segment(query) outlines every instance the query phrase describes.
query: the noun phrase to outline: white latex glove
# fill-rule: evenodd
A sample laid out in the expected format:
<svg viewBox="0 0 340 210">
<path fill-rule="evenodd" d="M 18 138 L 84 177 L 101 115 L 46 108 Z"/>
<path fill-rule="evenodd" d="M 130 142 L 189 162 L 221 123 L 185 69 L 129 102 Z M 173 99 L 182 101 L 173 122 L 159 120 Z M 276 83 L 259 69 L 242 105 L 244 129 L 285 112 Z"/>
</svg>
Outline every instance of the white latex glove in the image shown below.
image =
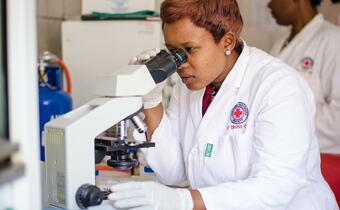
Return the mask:
<svg viewBox="0 0 340 210">
<path fill-rule="evenodd" d="M 189 190 L 185 189 L 171 188 L 156 182 L 128 182 L 114 185 L 110 188 L 113 193 L 107 197 L 114 202 L 113 204 L 115 208 L 124 208 L 136 210 L 193 210 L 193 203 L 191 195 Z"/>
<path fill-rule="evenodd" d="M 157 84 L 156 87 L 147 94 L 142 97 L 142 101 L 143 103 L 144 109 L 148 109 L 156 107 L 156 106 L 162 102 L 163 96 L 163 91 L 164 87 L 166 84 L 166 80 L 162 82 Z"/>
<path fill-rule="evenodd" d="M 161 83 L 158 83 L 156 87 L 146 95 L 142 96 L 144 109 L 149 109 L 155 107 L 162 102 L 162 91 L 166 83 L 165 81 Z M 134 57 L 129 61 L 129 65 L 137 65 L 142 64 L 146 61 L 155 56 L 160 52 L 160 49 L 156 48 L 155 49 L 147 50 L 144 51 L 140 54 Z"/>
<path fill-rule="evenodd" d="M 136 56 L 131 59 L 130 60 L 128 64 L 131 65 L 138 65 L 143 63 L 153 57 L 157 55 L 160 51 L 160 49 L 158 48 L 153 48 L 155 49 L 151 49 L 143 51 L 142 53 Z"/>
</svg>

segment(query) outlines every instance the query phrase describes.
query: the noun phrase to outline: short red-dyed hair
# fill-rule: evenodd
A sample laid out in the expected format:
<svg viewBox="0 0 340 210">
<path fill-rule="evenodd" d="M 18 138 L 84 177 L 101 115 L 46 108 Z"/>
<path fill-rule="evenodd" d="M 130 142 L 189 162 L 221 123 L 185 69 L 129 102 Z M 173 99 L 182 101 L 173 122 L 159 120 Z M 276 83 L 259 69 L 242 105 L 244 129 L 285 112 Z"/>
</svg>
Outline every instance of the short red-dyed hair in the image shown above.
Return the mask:
<svg viewBox="0 0 340 210">
<path fill-rule="evenodd" d="M 239 39 L 241 31 L 243 26 L 243 22 L 238 5 L 236 0 L 165 0 L 161 5 L 161 18 L 163 23 L 172 23 L 182 18 L 189 18 L 196 26 L 204 28 L 209 31 L 212 35 L 217 44 L 227 32 L 232 32 Z"/>
</svg>

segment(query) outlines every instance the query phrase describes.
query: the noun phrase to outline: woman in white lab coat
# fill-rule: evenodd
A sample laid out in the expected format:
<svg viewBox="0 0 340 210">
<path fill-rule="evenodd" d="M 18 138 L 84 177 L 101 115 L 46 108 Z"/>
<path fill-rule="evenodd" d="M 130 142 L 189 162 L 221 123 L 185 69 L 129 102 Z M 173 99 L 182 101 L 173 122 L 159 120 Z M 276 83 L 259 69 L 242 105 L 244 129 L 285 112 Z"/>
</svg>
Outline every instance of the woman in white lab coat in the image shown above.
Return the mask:
<svg viewBox="0 0 340 210">
<path fill-rule="evenodd" d="M 278 60 L 255 48 L 250 47 L 239 38 L 242 27 L 242 20 L 236 0 L 165 0 L 161 6 L 161 15 L 166 46 L 170 50 L 180 48 L 186 50 L 188 57 L 187 63 L 183 64 L 178 71 L 182 81 L 175 85 L 168 109 L 165 114 L 161 104 L 161 84 L 143 99 L 149 135 L 156 147 L 143 150 L 147 161 L 162 184 L 155 182 L 128 182 L 111 186 L 113 192 L 109 197 L 117 208 L 150 209 L 199 209 L 218 210 L 241 209 L 261 210 L 265 209 L 306 210 L 336 210 L 338 207 L 331 191 L 321 175 L 318 144 L 314 131 L 313 117 L 315 111 L 312 93 L 306 82 L 292 69 Z M 189 189 L 170 188 L 164 185 L 175 185 L 187 179 L 190 185 Z M 134 59 L 146 58 L 145 54 Z"/>
<path fill-rule="evenodd" d="M 340 122 L 340 28 L 324 20 L 322 14 L 318 14 L 316 7 L 320 4 L 321 0 L 272 0 L 268 5 L 272 12 L 273 17 L 275 18 L 278 24 L 286 26 L 291 26 L 287 32 L 274 46 L 271 51 L 272 55 L 276 56 L 297 70 L 300 75 L 304 77 L 313 91 L 316 104 L 316 109 L 315 126 L 321 152 L 340 154 L 340 132 L 339 128 Z"/>
</svg>

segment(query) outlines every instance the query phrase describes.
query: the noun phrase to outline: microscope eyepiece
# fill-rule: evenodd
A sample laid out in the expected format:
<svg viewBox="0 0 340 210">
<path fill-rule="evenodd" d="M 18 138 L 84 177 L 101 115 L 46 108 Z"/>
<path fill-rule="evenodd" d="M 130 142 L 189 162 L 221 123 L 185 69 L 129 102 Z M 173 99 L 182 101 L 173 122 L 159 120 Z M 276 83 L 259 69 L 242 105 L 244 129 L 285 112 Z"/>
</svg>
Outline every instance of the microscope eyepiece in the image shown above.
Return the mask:
<svg viewBox="0 0 340 210">
<path fill-rule="evenodd" d="M 153 78 L 156 83 L 159 83 L 165 80 L 175 72 L 180 66 L 186 62 L 187 62 L 187 55 L 183 49 L 176 49 L 176 50 L 169 52 L 163 50 L 150 60 L 145 63 Z"/>
<path fill-rule="evenodd" d="M 173 55 L 175 60 L 178 65 L 178 67 L 186 62 L 187 62 L 187 57 L 188 59 L 187 55 L 183 49 L 177 49 L 173 51 L 172 54 Z"/>
</svg>

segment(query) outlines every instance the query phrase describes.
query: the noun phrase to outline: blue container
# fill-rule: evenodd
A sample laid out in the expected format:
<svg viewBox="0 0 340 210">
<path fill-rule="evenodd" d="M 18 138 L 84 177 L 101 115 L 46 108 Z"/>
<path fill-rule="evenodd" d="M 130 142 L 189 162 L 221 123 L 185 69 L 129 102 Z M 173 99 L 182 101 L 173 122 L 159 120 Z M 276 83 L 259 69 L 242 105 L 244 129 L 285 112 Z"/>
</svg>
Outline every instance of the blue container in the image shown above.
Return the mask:
<svg viewBox="0 0 340 210">
<path fill-rule="evenodd" d="M 45 123 L 72 110 L 72 100 L 70 95 L 62 90 L 62 70 L 58 67 L 46 67 L 45 71 L 47 75 L 47 83 L 39 83 L 39 102 L 40 124 L 40 157 L 41 161 L 45 161 L 45 150 L 44 146 L 42 142 L 42 131 L 43 133 Z"/>
</svg>

